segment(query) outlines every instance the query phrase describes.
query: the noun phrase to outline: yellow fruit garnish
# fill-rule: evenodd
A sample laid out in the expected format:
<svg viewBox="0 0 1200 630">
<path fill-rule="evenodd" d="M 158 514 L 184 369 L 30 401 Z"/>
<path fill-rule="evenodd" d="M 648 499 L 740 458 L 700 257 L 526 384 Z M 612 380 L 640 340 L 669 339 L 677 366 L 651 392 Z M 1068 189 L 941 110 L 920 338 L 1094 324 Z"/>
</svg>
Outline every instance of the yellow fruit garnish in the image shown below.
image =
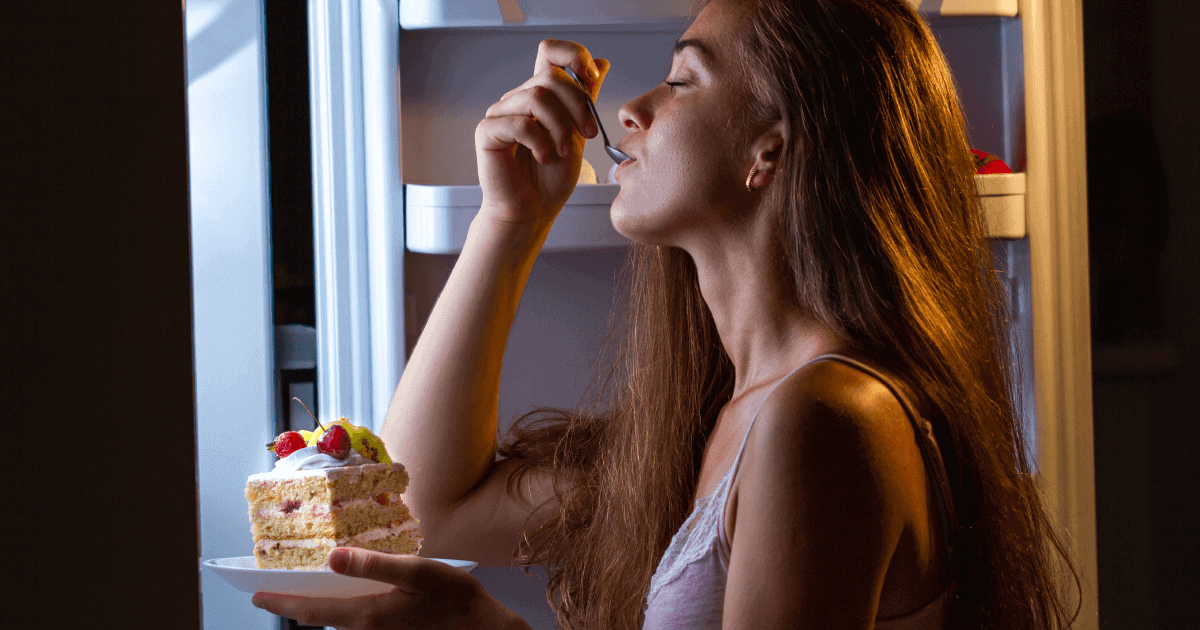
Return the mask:
<svg viewBox="0 0 1200 630">
<path fill-rule="evenodd" d="M 349 434 L 351 445 L 360 455 L 377 463 L 390 464 L 392 461 L 381 439 L 374 434 L 369 428 L 351 424 L 346 418 L 343 417 L 327 426 L 337 424 L 343 426 Z M 325 429 L 319 428 L 312 432 L 301 431 L 308 445 L 316 444 Z"/>
</svg>

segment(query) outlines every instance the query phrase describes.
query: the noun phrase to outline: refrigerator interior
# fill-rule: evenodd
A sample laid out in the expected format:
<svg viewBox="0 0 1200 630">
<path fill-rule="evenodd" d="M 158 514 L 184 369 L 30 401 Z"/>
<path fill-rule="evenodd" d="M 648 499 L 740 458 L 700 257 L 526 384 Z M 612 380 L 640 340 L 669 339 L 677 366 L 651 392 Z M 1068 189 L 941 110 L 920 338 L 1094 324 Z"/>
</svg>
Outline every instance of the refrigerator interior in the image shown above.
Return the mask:
<svg viewBox="0 0 1200 630">
<path fill-rule="evenodd" d="M 405 184 L 442 185 L 477 185 L 473 135 L 483 111 L 508 90 L 530 77 L 539 40 L 550 37 L 575 40 L 613 64 L 596 104 L 603 121 L 615 130 L 619 106 L 661 82 L 669 65 L 670 48 L 683 29 L 655 32 L 606 32 L 560 28 L 552 30 L 435 29 L 403 31 L 400 40 L 402 178 Z M 624 247 L 542 253 L 529 281 L 506 353 L 500 407 L 502 424 L 530 405 L 573 405 L 587 380 L 593 348 L 599 341 L 613 302 L 614 281 L 623 261 Z M 931 21 L 959 85 L 973 146 L 1000 156 L 1017 171 L 1023 163 L 1023 91 L 1020 50 L 1020 27 L 1018 18 L 982 17 L 974 18 L 936 18 Z M 456 255 L 404 252 L 406 350 L 410 352 L 456 259 Z M 1017 341 L 1029 339 L 1029 250 L 1025 239 L 992 239 L 998 269 L 1003 270 L 1009 288 L 1010 306 L 1019 324 Z M 595 166 L 603 183 L 602 169 L 611 164 L 598 140 L 591 140 L 585 148 L 585 158 Z M 1029 377 L 1028 350 L 1016 352 L 1022 358 L 1022 373 Z M 623 132 L 612 133 L 614 144 Z"/>
<path fill-rule="evenodd" d="M 531 76 L 539 40 L 546 38 L 575 40 L 613 64 L 596 103 L 614 146 L 624 134 L 617 119 L 618 107 L 662 81 L 669 67 L 671 48 L 684 26 L 664 25 L 651 29 L 627 30 L 618 26 L 556 27 L 444 28 L 401 30 L 399 42 L 401 171 L 404 184 L 437 185 L 476 185 L 473 131 L 487 107 Z M 502 431 L 519 414 L 535 405 L 569 407 L 577 403 L 592 374 L 592 359 L 617 298 L 613 292 L 626 250 L 608 247 L 542 253 L 533 269 L 515 321 L 504 360 L 499 410 Z M 998 155 L 1016 171 L 1025 169 L 1024 89 L 1021 18 L 1012 16 L 933 17 L 929 19 L 958 83 L 973 147 Z M 1013 350 L 1018 365 L 1017 388 L 1031 448 L 1037 449 L 1031 345 L 1030 250 L 1027 238 L 992 239 L 997 269 L 1002 270 L 1016 323 Z M 433 254 L 405 250 L 403 265 L 405 351 L 410 352 L 457 258 L 453 253 Z M 554 628 L 545 600 L 543 580 L 522 577 L 519 569 L 480 569 L 477 574 L 501 601 L 527 613 L 535 628 Z M 585 159 L 593 165 L 602 184 L 611 163 L 597 139 L 585 147 Z"/>
</svg>

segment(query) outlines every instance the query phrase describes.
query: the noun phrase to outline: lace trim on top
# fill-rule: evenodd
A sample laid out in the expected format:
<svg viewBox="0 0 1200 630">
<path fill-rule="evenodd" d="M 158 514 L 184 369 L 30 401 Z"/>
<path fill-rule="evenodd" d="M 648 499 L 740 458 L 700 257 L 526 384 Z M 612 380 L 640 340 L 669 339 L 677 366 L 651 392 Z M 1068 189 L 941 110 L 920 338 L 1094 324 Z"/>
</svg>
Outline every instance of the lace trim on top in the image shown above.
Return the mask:
<svg viewBox="0 0 1200 630">
<path fill-rule="evenodd" d="M 679 577 L 688 567 L 710 554 L 715 555 L 723 566 L 727 567 L 729 556 L 729 548 L 724 529 L 724 509 L 734 472 L 741 458 L 740 454 L 711 494 L 697 500 L 694 509 L 673 537 L 652 578 L 646 601 L 646 609 L 662 588 Z"/>
<path fill-rule="evenodd" d="M 729 542 L 726 538 L 724 519 L 725 506 L 734 475 L 739 467 L 750 432 L 764 403 L 781 383 L 801 368 L 824 357 L 824 355 L 794 369 L 774 384 L 760 403 L 744 436 L 735 459 L 712 493 L 697 500 L 694 509 L 673 537 L 652 578 L 645 604 L 647 610 L 660 590 L 683 574 L 686 569 L 710 554 L 714 556 L 723 569 L 727 570 L 729 557 Z"/>
</svg>

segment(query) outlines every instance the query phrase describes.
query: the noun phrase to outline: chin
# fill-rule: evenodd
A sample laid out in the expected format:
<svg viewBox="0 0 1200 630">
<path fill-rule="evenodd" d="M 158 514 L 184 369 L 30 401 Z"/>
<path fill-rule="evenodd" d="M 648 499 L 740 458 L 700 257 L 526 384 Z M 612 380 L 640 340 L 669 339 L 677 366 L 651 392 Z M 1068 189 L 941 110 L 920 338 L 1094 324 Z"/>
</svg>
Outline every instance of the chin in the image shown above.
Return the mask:
<svg viewBox="0 0 1200 630">
<path fill-rule="evenodd" d="M 654 224 L 655 215 L 654 211 L 647 211 L 649 203 L 630 203 L 623 200 L 619 193 L 610 208 L 610 220 L 615 230 L 623 236 L 634 242 L 645 245 L 671 245 L 663 226 Z"/>
</svg>

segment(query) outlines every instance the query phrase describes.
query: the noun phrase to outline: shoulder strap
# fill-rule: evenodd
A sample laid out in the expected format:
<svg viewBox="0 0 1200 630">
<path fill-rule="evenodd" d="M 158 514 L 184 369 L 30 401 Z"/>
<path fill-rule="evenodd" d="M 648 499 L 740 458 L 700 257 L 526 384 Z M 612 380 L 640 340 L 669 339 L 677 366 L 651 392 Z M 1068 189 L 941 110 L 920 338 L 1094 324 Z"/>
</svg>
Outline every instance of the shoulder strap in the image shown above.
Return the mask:
<svg viewBox="0 0 1200 630">
<path fill-rule="evenodd" d="M 742 441 L 733 464 L 726 473 L 726 478 L 722 481 L 727 485 L 731 485 L 733 478 L 739 469 L 748 440 L 752 429 L 757 420 L 758 415 L 766 401 L 780 384 L 797 371 L 810 364 L 830 355 L 823 355 L 803 364 L 795 368 L 773 385 L 756 409 L 755 413 L 751 420 L 750 424 L 744 433 Z"/>
<path fill-rule="evenodd" d="M 812 361 L 831 360 L 850 366 L 871 376 L 884 385 L 900 403 L 913 426 L 917 439 L 918 446 L 923 456 L 927 477 L 934 481 L 933 486 L 938 499 L 938 506 L 943 529 L 947 563 L 949 567 L 953 552 L 953 534 L 959 529 L 950 486 L 943 459 L 930 422 L 920 417 L 912 403 L 890 379 L 874 368 L 854 359 L 839 354 L 826 354 L 818 357 Z"/>
</svg>

